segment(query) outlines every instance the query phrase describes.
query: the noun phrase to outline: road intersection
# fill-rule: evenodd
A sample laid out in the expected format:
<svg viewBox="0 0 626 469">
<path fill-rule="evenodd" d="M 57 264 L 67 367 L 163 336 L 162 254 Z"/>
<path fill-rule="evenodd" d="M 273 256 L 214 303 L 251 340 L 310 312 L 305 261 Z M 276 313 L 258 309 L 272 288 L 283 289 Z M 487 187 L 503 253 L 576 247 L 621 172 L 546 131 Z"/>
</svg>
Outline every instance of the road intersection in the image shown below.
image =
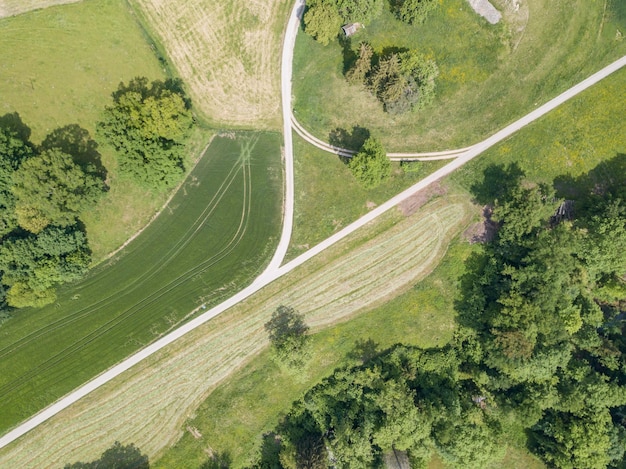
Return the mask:
<svg viewBox="0 0 626 469">
<path fill-rule="evenodd" d="M 281 84 L 284 139 L 285 191 L 283 210 L 283 228 L 277 249 L 267 268 L 253 283 L 222 303 L 201 314 L 189 322 L 134 354 L 78 388 L 0 437 L 0 448 L 4 447 L 93 391 L 121 374 L 135 365 L 226 310 L 254 294 L 265 286 L 294 269 L 424 188 L 454 171 L 486 150 L 552 110 L 558 106 L 626 65 L 626 55 L 540 107 L 481 142 L 465 149 L 461 149 L 455 159 L 451 162 L 383 204 L 377 207 L 364 216 L 288 263 L 283 263 L 290 241 L 293 222 L 294 198 L 294 173 L 293 164 L 291 86 L 293 52 L 304 6 L 304 0 L 296 0 L 285 31 L 281 69 Z M 430 155 L 423 156 L 447 156 L 448 155 Z"/>
</svg>

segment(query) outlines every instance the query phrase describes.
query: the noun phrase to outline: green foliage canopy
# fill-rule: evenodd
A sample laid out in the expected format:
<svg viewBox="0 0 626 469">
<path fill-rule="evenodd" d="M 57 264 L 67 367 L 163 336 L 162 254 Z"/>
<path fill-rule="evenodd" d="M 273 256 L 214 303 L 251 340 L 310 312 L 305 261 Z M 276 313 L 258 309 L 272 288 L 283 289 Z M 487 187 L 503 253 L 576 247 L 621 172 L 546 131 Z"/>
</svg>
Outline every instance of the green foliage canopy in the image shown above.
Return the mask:
<svg viewBox="0 0 626 469">
<path fill-rule="evenodd" d="M 128 85 L 121 83 L 118 89 L 113 95 L 113 105 L 106 108 L 102 120 L 97 127 L 98 133 L 117 150 L 120 171 L 146 187 L 153 189 L 161 189 L 174 185 L 184 173 L 184 144 L 193 123 L 189 102 L 184 93 L 179 82 L 174 80 L 154 81 L 149 85 L 146 77 L 133 79 Z"/>
<path fill-rule="evenodd" d="M 364 188 L 372 188 L 377 186 L 390 177 L 391 171 L 391 164 L 382 145 L 377 139 L 370 137 L 365 142 L 361 150 L 349 160 L 348 166 L 355 177 Z"/>
<path fill-rule="evenodd" d="M 102 195 L 105 187 L 103 181 L 98 176 L 87 173 L 73 161 L 72 156 L 65 153 L 58 149 L 50 149 L 26 160 L 15 173 L 13 177 L 13 191 L 16 197 L 16 205 L 15 209 L 19 225 L 23 228 L 33 233 L 38 233 L 48 225 L 67 226 L 74 223 L 81 212 L 94 204 Z"/>
<path fill-rule="evenodd" d="M 309 328 L 305 323 L 302 315 L 297 312 L 294 308 L 281 305 L 274 312 L 270 320 L 265 324 L 265 328 L 268 333 L 274 357 L 279 365 L 285 366 L 288 370 L 295 371 L 300 371 L 306 366 L 310 353 L 309 338 L 307 334 Z"/>
</svg>

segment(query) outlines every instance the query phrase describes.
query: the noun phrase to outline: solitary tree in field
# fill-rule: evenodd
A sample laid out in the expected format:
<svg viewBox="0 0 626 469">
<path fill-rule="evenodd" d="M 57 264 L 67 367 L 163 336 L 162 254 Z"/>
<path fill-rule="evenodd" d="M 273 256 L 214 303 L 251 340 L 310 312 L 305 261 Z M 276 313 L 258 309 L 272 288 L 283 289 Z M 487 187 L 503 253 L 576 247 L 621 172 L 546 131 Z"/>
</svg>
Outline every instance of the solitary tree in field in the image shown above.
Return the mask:
<svg viewBox="0 0 626 469">
<path fill-rule="evenodd" d="M 105 451 L 98 460 L 86 463 L 80 462 L 65 465 L 64 469 L 145 469 L 149 469 L 149 460 L 147 456 L 142 454 L 140 450 L 133 444 L 123 445 L 116 441 L 113 446 Z"/>
<path fill-rule="evenodd" d="M 391 171 L 391 164 L 387 156 L 381 143 L 371 136 L 364 144 L 361 150 L 354 156 L 350 160 L 348 165 L 353 174 L 359 182 L 364 188 L 372 188 L 377 186 L 390 177 Z"/>
<path fill-rule="evenodd" d="M 103 119 L 98 125 L 98 133 L 106 139 L 117 151 L 120 171 L 146 187 L 153 189 L 160 189 L 173 185 L 184 172 L 184 145 L 193 123 L 189 102 L 177 81 L 169 80 L 165 82 L 155 81 L 149 85 L 146 77 L 133 79 L 127 86 L 123 82 L 113 96 L 113 105 L 106 108 Z"/>
<path fill-rule="evenodd" d="M 299 314 L 294 308 L 281 305 L 274 312 L 269 322 L 265 323 L 265 328 L 268 333 L 275 359 L 280 364 L 291 370 L 297 370 L 305 366 L 310 355 L 309 340 L 307 333 L 309 329 L 304 320 L 303 315 Z"/>
</svg>

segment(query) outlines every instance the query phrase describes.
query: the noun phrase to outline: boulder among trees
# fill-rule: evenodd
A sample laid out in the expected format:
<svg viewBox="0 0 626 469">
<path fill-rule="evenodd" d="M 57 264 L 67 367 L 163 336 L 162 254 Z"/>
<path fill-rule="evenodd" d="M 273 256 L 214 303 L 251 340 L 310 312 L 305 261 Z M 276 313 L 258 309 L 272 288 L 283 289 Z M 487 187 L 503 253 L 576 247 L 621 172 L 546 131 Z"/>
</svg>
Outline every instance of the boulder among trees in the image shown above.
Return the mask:
<svg viewBox="0 0 626 469">
<path fill-rule="evenodd" d="M 189 101 L 183 91 L 180 81 L 174 80 L 148 82 L 146 77 L 132 79 L 128 84 L 121 83 L 117 91 L 113 93 L 113 105 L 106 108 L 103 119 L 97 126 L 98 133 L 117 151 L 120 173 L 152 190 L 160 190 L 175 184 L 184 173 L 185 145 L 193 122 Z"/>
<path fill-rule="evenodd" d="M 326 45 L 336 38 L 340 32 L 341 24 L 352 23 L 368 24 L 373 20 L 382 14 L 384 6 L 384 0 L 311 0 L 308 5 L 304 15 L 305 32 L 314 38 L 322 44 Z"/>
</svg>

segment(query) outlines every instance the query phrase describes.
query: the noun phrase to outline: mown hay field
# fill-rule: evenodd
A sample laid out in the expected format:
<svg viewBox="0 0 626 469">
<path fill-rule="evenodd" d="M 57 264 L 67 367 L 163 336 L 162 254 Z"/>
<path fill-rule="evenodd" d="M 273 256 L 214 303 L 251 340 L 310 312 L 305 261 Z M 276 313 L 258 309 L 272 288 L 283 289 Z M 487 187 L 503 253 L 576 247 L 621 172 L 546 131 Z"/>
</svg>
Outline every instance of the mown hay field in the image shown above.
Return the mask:
<svg viewBox="0 0 626 469">
<path fill-rule="evenodd" d="M 0 0 L 0 18 L 11 16 L 13 16 L 37 9 L 42 9 L 58 5 L 78 2 L 83 0 Z"/>
<path fill-rule="evenodd" d="M 182 435 L 181 426 L 210 391 L 234 370 L 242 366 L 268 345 L 263 325 L 278 305 L 287 303 L 305 314 L 307 322 L 316 330 L 348 319 L 356 313 L 380 304 L 402 292 L 429 273 L 441 259 L 451 239 L 468 223 L 475 211 L 465 197 L 437 198 L 407 218 L 398 211 L 389 213 L 228 311 L 202 326 L 42 425 L 0 452 L 0 464 L 24 467 L 37 467 L 93 458 L 116 440 L 135 443 L 153 459 Z"/>
<path fill-rule="evenodd" d="M 38 310 L 22 309 L 1 327 L 2 341 L 0 345 L 0 429 L 4 432 L 116 363 L 189 319 L 191 311 L 204 304 L 209 307 L 230 296 L 251 282 L 262 270 L 273 253 L 280 233 L 282 200 L 281 136 L 274 133 L 244 133 L 215 138 L 204 156 L 160 216 L 136 239 L 107 262 L 94 269 L 81 281 L 61 288 L 57 303 Z M 12 467 L 28 467 L 18 464 Z"/>
<path fill-rule="evenodd" d="M 214 126 L 258 127 L 280 129 L 281 116 L 279 111 L 280 97 L 280 60 L 282 49 L 282 36 L 292 1 L 285 0 L 132 0 L 142 15 L 145 23 L 162 45 L 177 72 L 188 86 L 197 111 Z"/>
<path fill-rule="evenodd" d="M 626 53 L 626 11 L 621 0 L 554 0 L 494 1 L 504 13 L 503 22 L 492 26 L 473 11 L 466 0 L 447 0 L 420 25 L 413 26 L 397 21 L 389 11 L 345 42 L 336 41 L 324 47 L 302 32 L 298 35 L 294 60 L 294 114 L 305 127 L 324 141 L 337 127 L 348 130 L 355 126 L 363 127 L 382 140 L 388 151 L 432 151 L 465 147 L 476 143 L 529 112 Z M 362 86 L 349 84 L 343 75 L 354 59 L 360 41 L 369 41 L 378 55 L 392 50 L 415 49 L 437 61 L 440 70 L 434 102 L 422 110 L 398 115 L 389 115 L 378 100 Z"/>
</svg>

